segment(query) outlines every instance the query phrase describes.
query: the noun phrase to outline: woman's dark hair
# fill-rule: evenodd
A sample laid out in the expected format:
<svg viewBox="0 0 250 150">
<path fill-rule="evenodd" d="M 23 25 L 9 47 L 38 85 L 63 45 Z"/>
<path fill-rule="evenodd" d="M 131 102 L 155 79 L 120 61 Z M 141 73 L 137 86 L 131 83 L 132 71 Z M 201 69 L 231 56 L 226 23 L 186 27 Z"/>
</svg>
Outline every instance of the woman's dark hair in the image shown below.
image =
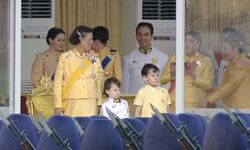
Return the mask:
<svg viewBox="0 0 250 150">
<path fill-rule="evenodd" d="M 101 43 L 106 45 L 108 40 L 109 40 L 109 32 L 107 28 L 103 26 L 98 26 L 92 29 L 94 30 L 92 31 L 93 35 L 93 40 L 96 41 L 94 40 L 99 40 Z"/>
<path fill-rule="evenodd" d="M 114 84 L 119 87 L 121 87 L 121 83 L 118 79 L 114 77 L 109 77 L 111 78 L 106 79 L 104 83 L 104 89 L 103 93 L 108 97 L 109 96 L 106 92 L 106 90 L 110 90 L 112 84 Z"/>
<path fill-rule="evenodd" d="M 150 70 L 152 69 L 154 73 L 159 72 L 160 72 L 160 69 L 155 65 L 151 63 L 147 63 L 149 64 L 145 64 L 142 69 L 141 72 L 142 77 L 145 76 L 147 76 L 148 75 Z"/>
<path fill-rule="evenodd" d="M 146 26 L 147 27 L 150 29 L 151 35 L 155 34 L 154 33 L 154 29 L 152 24 L 147 22 L 141 22 L 137 25 L 136 30 L 136 34 L 138 30 L 138 28 Z"/>
<path fill-rule="evenodd" d="M 82 25 L 81 26 L 77 26 L 73 31 L 70 36 L 69 41 L 72 45 L 76 45 L 80 43 L 80 37 L 85 38 L 87 33 L 92 33 L 92 29 L 89 27 Z"/>
<path fill-rule="evenodd" d="M 52 27 L 54 28 L 50 28 L 47 33 L 46 40 L 46 42 L 49 46 L 50 44 L 49 39 L 53 40 L 54 39 L 55 39 L 57 35 L 61 33 L 65 35 L 65 33 L 62 29 L 57 27 Z"/>
</svg>

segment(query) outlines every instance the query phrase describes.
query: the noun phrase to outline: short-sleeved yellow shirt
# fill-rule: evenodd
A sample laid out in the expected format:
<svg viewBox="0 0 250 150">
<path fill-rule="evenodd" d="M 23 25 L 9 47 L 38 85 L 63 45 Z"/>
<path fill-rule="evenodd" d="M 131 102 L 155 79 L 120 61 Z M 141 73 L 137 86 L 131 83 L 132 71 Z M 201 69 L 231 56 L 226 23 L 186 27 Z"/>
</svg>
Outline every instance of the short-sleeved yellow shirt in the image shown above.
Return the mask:
<svg viewBox="0 0 250 150">
<path fill-rule="evenodd" d="M 161 113 L 166 113 L 167 111 L 167 107 L 170 103 L 171 105 L 170 97 L 168 92 L 167 89 L 159 87 L 156 87 L 156 88 L 149 85 L 147 85 L 145 86 L 139 90 L 136 96 L 134 101 L 134 105 L 142 106 L 142 110 L 141 117 L 151 117 L 153 113 L 152 109 L 151 111 L 150 103 L 156 107 Z"/>
</svg>

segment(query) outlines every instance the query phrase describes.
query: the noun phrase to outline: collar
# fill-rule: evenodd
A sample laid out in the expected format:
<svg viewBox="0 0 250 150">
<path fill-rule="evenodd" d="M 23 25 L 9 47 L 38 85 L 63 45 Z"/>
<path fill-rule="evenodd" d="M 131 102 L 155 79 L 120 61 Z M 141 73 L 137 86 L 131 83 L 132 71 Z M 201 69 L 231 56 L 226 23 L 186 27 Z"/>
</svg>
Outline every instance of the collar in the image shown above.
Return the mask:
<svg viewBox="0 0 250 150">
<path fill-rule="evenodd" d="M 147 48 L 144 48 L 140 47 L 139 50 L 140 52 L 146 55 L 147 54 L 151 52 L 152 50 L 152 48 L 151 47 Z"/>
<path fill-rule="evenodd" d="M 117 98 L 119 99 L 115 99 L 109 98 L 112 102 L 116 103 L 120 103 L 121 101 L 121 99 Z"/>
</svg>

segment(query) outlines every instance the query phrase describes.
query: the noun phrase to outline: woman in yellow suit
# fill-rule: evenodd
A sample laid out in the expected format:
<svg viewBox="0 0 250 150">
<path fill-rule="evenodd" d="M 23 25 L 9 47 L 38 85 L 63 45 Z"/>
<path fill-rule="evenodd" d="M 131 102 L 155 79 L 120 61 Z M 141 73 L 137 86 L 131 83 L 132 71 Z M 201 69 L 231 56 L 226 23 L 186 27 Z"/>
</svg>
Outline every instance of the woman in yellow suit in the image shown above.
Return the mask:
<svg viewBox="0 0 250 150">
<path fill-rule="evenodd" d="M 223 80 L 220 86 L 211 94 L 207 97 L 201 102 L 201 106 L 206 107 L 210 107 L 214 105 L 214 103 L 220 99 L 222 99 L 225 104 L 230 107 L 235 108 L 250 108 L 250 60 L 243 54 L 244 50 L 243 48 L 246 41 L 245 36 L 244 34 L 236 30 L 232 31 L 228 34 L 222 40 L 222 49 L 221 47 L 223 59 L 229 62 L 228 68 L 227 69 L 224 75 Z"/>
<path fill-rule="evenodd" d="M 190 31 L 185 33 L 185 67 L 184 90 L 185 94 L 184 99 L 185 103 L 185 107 L 199 107 L 199 101 L 203 98 L 207 96 L 207 92 L 213 87 L 213 83 L 214 75 L 212 65 L 210 58 L 199 52 L 199 50 L 201 43 L 201 37 L 199 33 L 194 31 Z M 170 82 L 169 94 L 170 94 L 171 99 L 172 103 L 170 107 L 170 112 L 174 112 L 175 108 L 175 69 L 176 56 L 172 55 L 168 61 L 168 62 L 165 67 L 160 78 L 160 82 L 163 84 Z"/>
<path fill-rule="evenodd" d="M 63 114 L 71 116 L 89 116 L 97 114 L 97 105 L 102 105 L 102 92 L 103 74 L 103 70 L 99 59 L 91 48 L 91 45 L 93 41 L 92 36 L 92 29 L 88 27 L 84 26 L 79 26 L 75 28 L 70 37 L 70 43 L 75 46 L 72 50 L 61 54 L 58 64 L 57 70 L 55 76 L 54 85 L 55 107 L 55 114 Z"/>
</svg>

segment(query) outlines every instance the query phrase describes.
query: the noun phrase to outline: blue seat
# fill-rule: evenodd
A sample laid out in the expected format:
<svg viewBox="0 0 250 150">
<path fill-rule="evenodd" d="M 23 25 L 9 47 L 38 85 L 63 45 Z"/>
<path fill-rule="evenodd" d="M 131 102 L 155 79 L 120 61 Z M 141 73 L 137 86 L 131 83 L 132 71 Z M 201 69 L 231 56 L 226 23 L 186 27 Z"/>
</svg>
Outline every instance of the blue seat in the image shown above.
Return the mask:
<svg viewBox="0 0 250 150">
<path fill-rule="evenodd" d="M 58 134 L 62 139 L 64 141 L 67 139 L 71 140 L 70 141 L 70 146 L 72 150 L 80 150 L 80 136 L 78 132 L 74 121 L 71 117 L 67 116 L 63 116 L 53 115 L 47 122 L 47 124 L 51 127 L 55 129 Z M 46 131 L 43 131 L 40 136 L 39 141 L 37 146 L 37 150 L 62 150 L 63 148 L 57 145 L 48 135 Z"/>
<path fill-rule="evenodd" d="M 133 118 L 124 118 L 123 120 L 128 122 L 138 133 L 143 134 L 145 130 L 145 126 L 146 128 L 145 124 L 141 121 L 137 119 Z"/>
<path fill-rule="evenodd" d="M 145 124 L 145 126 L 149 123 L 147 122 L 151 119 L 148 117 L 137 117 L 135 118 L 141 121 Z"/>
<path fill-rule="evenodd" d="M 0 122 L 0 132 L 1 130 L 1 129 L 4 124 L 4 123 L 1 119 Z"/>
<path fill-rule="evenodd" d="M 218 113 L 214 115 L 214 116 L 210 121 L 207 128 L 204 139 L 203 144 L 203 146 L 204 150 L 246 150 L 248 147 L 247 141 L 246 137 L 242 135 L 241 131 L 234 125 L 233 126 L 232 121 L 227 114 L 223 113 Z"/>
<path fill-rule="evenodd" d="M 168 127 L 162 124 L 161 123 L 159 119 L 154 115 L 153 115 L 151 119 L 149 121 L 147 126 L 146 127 L 144 137 L 144 145 L 143 149 L 146 150 L 182 150 L 182 146 L 181 145 L 177 140 L 177 136 L 173 133 L 171 131 Z M 163 114 L 165 115 L 169 117 L 169 118 L 178 129 L 180 126 L 180 122 L 176 115 L 168 113 L 169 114 Z"/>
<path fill-rule="evenodd" d="M 198 116 L 199 115 L 188 113 L 180 113 L 182 114 L 178 114 L 178 118 L 179 118 L 182 124 L 183 122 L 186 126 L 192 138 L 196 137 L 197 135 L 198 137 L 198 142 L 201 147 L 202 145 L 202 144 L 205 132 L 205 128 L 203 123 L 201 119 L 203 119 Z"/>
<path fill-rule="evenodd" d="M 240 117 L 241 120 L 242 118 L 242 121 L 246 127 L 250 127 L 250 118 L 249 114 L 245 113 L 241 113 L 243 112 L 239 113 L 235 113 Z"/>
<path fill-rule="evenodd" d="M 93 115 L 95 116 L 90 116 L 91 119 L 109 119 L 107 117 L 98 115 Z"/>
<path fill-rule="evenodd" d="M 122 142 L 118 132 L 117 131 L 114 127 L 111 121 L 107 119 L 95 119 L 97 120 L 92 120 L 86 129 L 84 137 L 82 138 L 81 145 L 81 149 L 84 150 L 122 150 Z"/>
<path fill-rule="evenodd" d="M 93 119 L 89 117 L 74 117 L 81 127 L 82 127 L 85 131 L 88 125 Z"/>
<path fill-rule="evenodd" d="M 33 145 L 35 148 L 37 144 L 37 139 L 36 130 L 29 116 L 22 114 L 12 114 L 8 116 L 14 123 L 20 132 L 26 131 L 27 137 Z M 19 143 L 21 142 L 19 138 L 14 135 L 8 127 L 4 124 L 3 125 L 0 132 L 0 149 L 3 150 L 23 150 L 23 148 L 21 144 Z"/>
</svg>

